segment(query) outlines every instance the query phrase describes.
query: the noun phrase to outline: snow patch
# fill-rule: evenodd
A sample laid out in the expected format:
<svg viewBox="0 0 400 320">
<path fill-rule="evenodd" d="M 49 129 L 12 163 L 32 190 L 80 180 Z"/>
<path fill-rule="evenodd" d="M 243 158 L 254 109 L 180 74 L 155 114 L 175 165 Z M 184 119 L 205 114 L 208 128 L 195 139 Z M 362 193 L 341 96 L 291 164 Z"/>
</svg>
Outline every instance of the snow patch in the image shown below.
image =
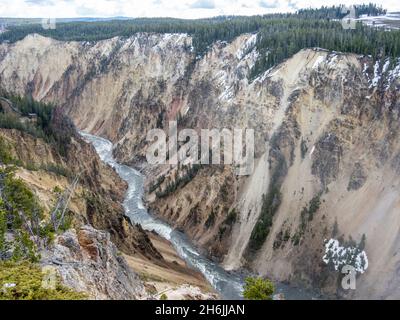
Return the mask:
<svg viewBox="0 0 400 320">
<path fill-rule="evenodd" d="M 341 270 L 342 267 L 346 265 L 350 265 L 354 267 L 356 271 L 362 274 L 367 270 L 368 266 L 368 260 L 366 252 L 357 247 L 347 246 L 341 246 L 338 240 L 334 239 L 330 239 L 325 241 L 325 254 L 322 259 L 326 264 L 333 264 L 336 271 Z"/>
<path fill-rule="evenodd" d="M 249 69 L 252 69 L 254 66 L 256 62 L 259 57 L 259 54 L 255 47 L 251 52 L 244 57 L 244 61 L 245 60 L 247 61 L 247 65 Z"/>
<path fill-rule="evenodd" d="M 396 65 L 392 70 L 388 71 L 387 78 L 388 76 L 388 83 L 387 88 L 389 88 L 391 83 L 393 83 L 396 79 L 400 78 L 400 58 L 399 58 Z"/>
<path fill-rule="evenodd" d="M 271 73 L 272 71 L 275 67 L 271 67 L 270 69 L 266 70 L 263 74 L 256 78 L 255 78 L 254 82 L 256 82 L 263 83 L 267 78 L 271 78 L 272 77 L 278 73 L 279 69 L 275 70 L 275 72 Z"/>
<path fill-rule="evenodd" d="M 372 80 L 369 78 L 367 73 L 368 67 L 365 63 L 363 72 L 367 77 L 370 84 L 369 88 L 376 87 L 381 81 L 385 86 L 385 90 L 388 90 L 391 85 L 394 81 L 400 77 L 400 57 L 395 66 L 391 69 L 389 69 L 391 64 L 390 59 L 386 59 L 382 66 L 380 62 L 376 61 L 374 65 L 374 75 Z"/>
<path fill-rule="evenodd" d="M 173 33 L 166 33 L 162 35 L 162 39 L 165 41 L 169 41 L 174 35 Z"/>
<path fill-rule="evenodd" d="M 250 50 L 255 46 L 257 38 L 257 34 L 254 34 L 250 36 L 242 46 L 238 49 L 236 53 L 236 57 L 240 60 L 244 58 L 249 51 Z"/>
<path fill-rule="evenodd" d="M 315 62 L 313 66 L 312 67 L 313 70 L 318 69 L 319 65 L 325 60 L 325 57 L 323 56 L 318 56 L 318 57 Z"/>
<path fill-rule="evenodd" d="M 216 74 L 216 80 L 218 83 L 218 87 L 222 88 L 222 91 L 219 97 L 219 99 L 224 101 L 231 102 L 234 97 L 233 87 L 232 86 L 229 82 L 228 75 L 225 71 L 221 70 Z"/>
<path fill-rule="evenodd" d="M 387 59 L 382 69 L 382 73 L 384 73 L 388 70 L 390 63 L 389 59 Z"/>
<path fill-rule="evenodd" d="M 328 67 L 330 68 L 334 68 L 336 66 L 337 62 L 337 60 L 338 56 L 336 54 L 332 54 L 334 55 L 329 56 L 328 63 Z"/>
<path fill-rule="evenodd" d="M 369 68 L 367 63 L 364 63 L 363 70 L 364 71 L 362 71 L 366 78 L 369 80 L 368 72 L 368 68 Z"/>
<path fill-rule="evenodd" d="M 376 87 L 379 82 L 379 81 L 381 78 L 381 74 L 379 72 L 379 61 L 376 61 L 375 65 L 374 66 L 374 78 L 372 79 L 370 87 Z"/>
</svg>

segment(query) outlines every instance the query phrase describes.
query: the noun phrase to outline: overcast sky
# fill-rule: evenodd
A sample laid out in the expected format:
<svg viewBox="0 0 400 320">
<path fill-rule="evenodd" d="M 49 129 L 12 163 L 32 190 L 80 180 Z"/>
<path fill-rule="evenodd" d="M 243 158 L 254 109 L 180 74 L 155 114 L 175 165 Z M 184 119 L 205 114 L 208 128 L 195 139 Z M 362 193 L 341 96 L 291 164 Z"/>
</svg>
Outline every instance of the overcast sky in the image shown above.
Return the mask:
<svg viewBox="0 0 400 320">
<path fill-rule="evenodd" d="M 250 15 L 283 12 L 292 12 L 300 8 L 310 7 L 319 7 L 323 5 L 332 5 L 340 3 L 336 0 L 0 0 L 0 17 L 48 17 L 52 18 L 71 17 L 110 17 L 114 16 L 137 17 L 167 17 L 196 18 L 209 17 L 221 15 Z M 374 2 L 380 4 L 390 11 L 400 11 L 400 0 L 375 0 Z M 370 0 L 342 0 L 344 4 L 365 3 L 370 2 Z"/>
</svg>

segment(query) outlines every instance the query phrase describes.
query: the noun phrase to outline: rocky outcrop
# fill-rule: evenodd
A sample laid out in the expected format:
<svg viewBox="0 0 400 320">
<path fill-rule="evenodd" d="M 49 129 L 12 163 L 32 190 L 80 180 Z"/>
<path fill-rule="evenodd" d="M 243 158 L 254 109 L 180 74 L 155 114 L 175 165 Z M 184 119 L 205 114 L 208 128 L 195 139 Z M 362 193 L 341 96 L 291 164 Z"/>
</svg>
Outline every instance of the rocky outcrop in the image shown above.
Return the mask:
<svg viewBox="0 0 400 320">
<path fill-rule="evenodd" d="M 398 297 L 398 248 L 397 244 L 399 199 L 398 159 L 399 151 L 399 66 L 376 67 L 369 57 L 327 51 L 320 49 L 305 49 L 251 81 L 246 76 L 259 54 L 254 47 L 255 35 L 242 35 L 230 43 L 216 42 L 203 57 L 196 59 L 190 49 L 191 37 L 186 35 L 137 34 L 128 39 L 116 38 L 95 43 L 79 42 L 60 42 L 34 35 L 14 44 L 0 44 L 0 82 L 9 91 L 32 94 L 38 99 L 60 102 L 79 128 L 107 137 L 117 144 L 115 151 L 118 160 L 139 166 L 148 177 L 147 202 L 156 214 L 187 233 L 204 252 L 223 262 L 226 268 L 234 269 L 246 266 L 259 273 L 280 280 L 287 280 L 321 288 L 329 294 L 343 294 L 337 286 L 338 274 L 322 261 L 325 239 L 331 238 L 334 233 L 345 241 L 360 242 L 364 233 L 366 237 L 365 250 L 370 263 L 367 271 L 359 277 L 354 298 Z M 145 140 L 147 131 L 155 127 L 167 128 L 170 119 L 178 119 L 178 128 L 253 128 L 255 132 L 255 169 L 249 177 L 236 177 L 232 166 L 203 166 L 186 178 L 187 168 L 166 165 L 154 167 L 146 165 L 144 158 L 147 145 Z M 267 220 L 268 231 L 254 237 L 254 230 L 263 226 Z M 271 198 L 274 209 L 270 210 L 268 199 L 272 187 L 276 196 Z M 248 249 L 256 237 L 260 243 L 253 252 Z"/>
<path fill-rule="evenodd" d="M 71 180 L 78 175 L 78 182 L 71 195 L 66 214 L 69 230 L 65 232 L 60 230 L 56 235 L 56 239 L 40 249 L 41 261 L 44 270 L 52 272 L 56 268 L 54 275 L 60 275 L 64 284 L 78 291 L 83 291 L 92 299 L 156 299 L 155 293 L 149 294 L 151 284 L 147 283 L 148 279 L 158 279 L 157 285 L 162 288 L 180 285 L 192 285 L 193 292 L 200 292 L 203 299 L 215 294 L 208 295 L 212 290 L 200 273 L 191 269 L 176 254 L 171 244 L 163 243 L 158 235 L 146 232 L 138 225 L 133 225 L 125 215 L 122 205 L 126 190 L 126 185 L 112 168 L 101 161 L 94 148 L 83 140 L 77 132 L 74 125 L 59 109 L 54 110 L 51 122 L 53 138 L 48 141 L 19 130 L 0 129 L 2 155 L 18 167 L 16 173 L 34 193 L 43 207 L 47 220 L 63 190 L 71 188 Z M 158 244 L 157 249 L 152 243 Z M 181 298 L 187 297 L 182 293 Z"/>
<path fill-rule="evenodd" d="M 112 242 L 109 233 L 97 230 L 88 225 L 84 225 L 78 230 L 71 229 L 61 235 L 57 236 L 53 244 L 50 249 L 42 253 L 42 260 L 41 264 L 45 268 L 50 266 L 55 268 L 63 283 L 74 290 L 87 293 L 91 299 L 101 300 L 106 299 L 121 300 L 144 299 L 148 297 L 143 284 L 137 275 L 132 270 L 116 247 Z"/>
<path fill-rule="evenodd" d="M 125 215 L 122 205 L 126 185 L 112 169 L 101 161 L 93 147 L 82 140 L 71 122 L 56 110 L 53 114 L 52 128 L 65 138 L 63 146 L 65 155 L 60 154 L 60 143 L 50 143 L 18 130 L 0 129 L 0 137 L 9 154 L 17 162 L 17 174 L 35 193 L 48 216 L 53 209 L 62 191 L 70 187 L 71 179 L 79 175 L 79 182 L 71 196 L 67 212 L 68 219 L 72 220 L 71 227 L 76 228 L 57 236 L 54 242 L 41 251 L 43 266 L 56 266 L 65 285 L 88 294 L 91 299 L 138 299 L 147 297 L 143 283 L 125 261 L 121 252 L 146 259 L 155 263 L 163 263 L 163 257 L 153 245 L 145 231 L 139 226 L 133 225 Z"/>
<path fill-rule="evenodd" d="M 76 210 L 72 213 L 75 225 L 89 224 L 100 230 L 104 230 L 110 233 L 112 241 L 116 244 L 119 249 L 128 254 L 134 254 L 139 253 L 151 259 L 158 260 L 163 258 L 152 245 L 145 232 L 138 226 L 134 226 L 124 214 L 124 210 L 122 206 L 126 185 L 112 169 L 101 161 L 93 147 L 85 142 L 76 134 L 72 135 L 72 139 L 66 146 L 65 156 L 61 156 L 56 147 L 30 135 L 16 130 L 0 129 L 0 135 L 7 141 L 11 154 L 25 166 L 25 170 L 21 169 L 19 174 L 22 178 L 26 178 L 28 183 L 36 190 L 38 194 L 43 196 L 43 204 L 49 211 L 55 203 L 57 195 L 53 190 L 57 185 L 62 191 L 69 186 L 69 179 L 79 174 L 79 187 L 72 200 L 71 208 Z M 45 183 L 40 177 L 48 176 Z M 62 122 L 60 126 L 65 130 L 65 126 Z"/>
<path fill-rule="evenodd" d="M 350 177 L 348 186 L 348 190 L 357 190 L 361 188 L 363 186 L 367 179 L 367 175 L 362 166 L 358 161 L 354 166 L 353 172 L 352 172 Z"/>
<path fill-rule="evenodd" d="M 183 285 L 176 288 L 168 290 L 166 290 L 159 294 L 158 295 L 160 298 L 163 294 L 169 300 L 217 300 L 218 298 L 219 297 L 215 294 L 211 293 L 205 293 L 203 292 L 197 287 L 189 285 Z"/>
</svg>

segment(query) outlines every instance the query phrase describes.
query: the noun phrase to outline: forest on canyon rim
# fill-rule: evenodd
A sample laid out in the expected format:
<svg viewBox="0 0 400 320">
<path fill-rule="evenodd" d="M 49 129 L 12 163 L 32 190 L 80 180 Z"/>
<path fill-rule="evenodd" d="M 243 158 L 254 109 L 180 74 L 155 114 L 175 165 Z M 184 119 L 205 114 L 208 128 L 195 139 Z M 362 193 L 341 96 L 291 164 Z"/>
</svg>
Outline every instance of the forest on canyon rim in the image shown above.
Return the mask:
<svg viewBox="0 0 400 320">
<path fill-rule="evenodd" d="M 19 297 L 120 299 L 122 294 L 131 299 L 161 298 L 161 291 L 168 290 L 169 297 L 214 298 L 220 288 L 204 285 L 207 274 L 192 271 L 171 245 L 124 214 L 124 195 L 129 188 L 113 169 L 101 162 L 94 149 L 83 140 L 77 129 L 106 138 L 114 144 L 113 155 L 116 161 L 139 169 L 144 178 L 144 204 L 151 214 L 187 236 L 200 256 L 229 270 L 245 270 L 273 280 L 278 285 L 282 282 L 314 289 L 328 297 L 365 298 L 398 298 L 397 232 L 398 228 L 400 154 L 398 121 L 399 117 L 400 31 L 368 26 L 358 22 L 354 30 L 344 30 L 340 22 L 344 15 L 340 6 L 328 8 L 300 10 L 296 13 L 246 17 L 238 16 L 193 20 L 163 18 L 84 22 L 62 22 L 52 31 L 35 24 L 10 25 L 0 36 L 0 257 L 3 268 L 0 279 L 5 285 L 17 273 L 24 275 L 32 269 L 38 282 L 39 266 L 50 263 L 58 266 L 59 277 L 58 290 L 32 292 L 24 286 Z M 256 129 L 255 171 L 248 177 L 236 177 L 233 166 L 148 166 L 144 160 L 147 146 L 146 132 L 153 128 L 166 128 L 170 120 L 177 120 L 179 128 L 221 128 L 248 127 Z M 357 271 L 358 290 L 349 292 L 340 287 L 340 269 L 349 264 Z M 357 16 L 387 14 L 383 8 L 369 4 L 355 7 Z M 97 275 L 106 260 L 112 261 L 109 280 Z M 74 261 L 77 267 L 62 266 L 57 259 Z M 60 209 L 69 198 L 71 185 L 75 190 L 65 209 Z"/>
</svg>

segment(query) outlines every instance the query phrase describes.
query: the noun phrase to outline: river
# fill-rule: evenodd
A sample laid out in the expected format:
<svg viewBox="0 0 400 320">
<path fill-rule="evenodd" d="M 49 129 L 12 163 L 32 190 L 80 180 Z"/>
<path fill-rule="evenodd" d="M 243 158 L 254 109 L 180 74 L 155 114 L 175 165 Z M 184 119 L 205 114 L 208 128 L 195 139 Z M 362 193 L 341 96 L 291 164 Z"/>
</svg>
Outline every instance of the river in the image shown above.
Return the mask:
<svg viewBox="0 0 400 320">
<path fill-rule="evenodd" d="M 224 299 L 242 299 L 242 294 L 244 279 L 244 275 L 240 273 L 226 271 L 221 266 L 201 255 L 182 232 L 176 230 L 164 222 L 149 214 L 143 203 L 143 177 L 141 173 L 131 167 L 117 163 L 112 154 L 113 144 L 108 140 L 82 132 L 80 132 L 83 138 L 87 141 L 93 144 L 102 161 L 113 167 L 123 180 L 128 183 L 128 188 L 123 205 L 125 210 L 125 214 L 129 217 L 132 223 L 141 225 L 143 229 L 150 231 L 154 231 L 167 240 L 172 244 L 178 253 L 186 262 L 189 266 L 200 271 L 207 280 Z M 300 288 L 295 288 L 282 284 L 276 284 L 276 293 L 283 293 L 286 299 L 310 299 L 317 296 L 316 294 Z"/>
</svg>

